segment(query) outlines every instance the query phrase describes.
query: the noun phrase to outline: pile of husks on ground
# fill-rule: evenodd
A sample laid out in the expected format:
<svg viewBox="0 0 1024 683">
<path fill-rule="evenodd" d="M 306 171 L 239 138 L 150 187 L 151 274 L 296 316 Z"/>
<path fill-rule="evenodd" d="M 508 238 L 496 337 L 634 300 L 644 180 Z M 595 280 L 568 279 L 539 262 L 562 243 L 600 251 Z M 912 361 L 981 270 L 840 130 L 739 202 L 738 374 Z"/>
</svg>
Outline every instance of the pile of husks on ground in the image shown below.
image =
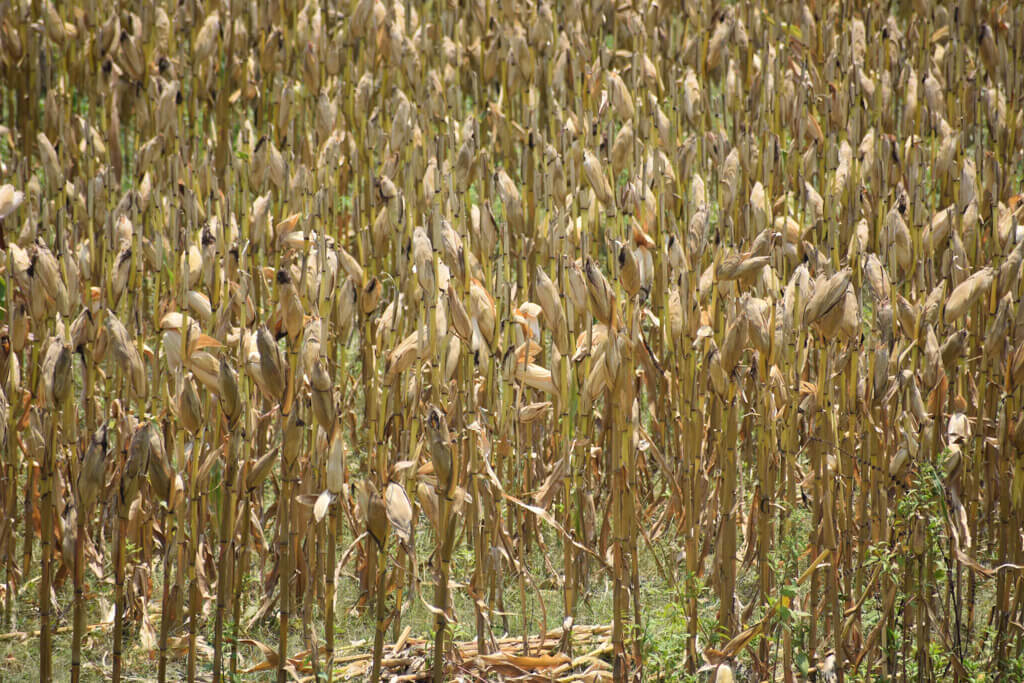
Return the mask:
<svg viewBox="0 0 1024 683">
<path fill-rule="evenodd" d="M 472 656 L 500 667 L 475 674 L 629 679 L 745 670 L 758 680 L 821 677 L 969 677 L 979 666 L 1010 673 L 1023 648 L 1024 306 L 1021 293 L 1024 6 L 1011 2 L 634 2 L 193 0 L 145 2 L 14 0 L 0 7 L 0 222 L 3 237 L 0 591 L 7 628 L 38 631 L 40 679 L 52 678 L 55 648 L 69 650 L 72 681 L 101 667 L 106 675 L 219 680 L 254 668 L 338 678 L 344 671 L 336 623 L 354 604 L 335 599 L 344 587 L 376 632 L 365 674 L 378 679 L 413 607 L 422 611 L 419 676 L 468 677 L 464 649 L 452 643 L 455 598 L 471 606 L 458 628 L 477 635 Z M 586 660 L 568 636 L 530 648 L 523 610 L 542 608 L 545 625 L 571 627 L 596 585 L 610 588 L 608 648 Z M 653 666 L 658 637 L 644 628 L 664 606 L 643 599 L 655 571 L 680 603 L 679 651 L 671 670 Z M 110 628 L 91 630 L 100 596 L 111 600 Z M 152 670 L 129 670 L 139 651 L 152 652 Z"/>
</svg>

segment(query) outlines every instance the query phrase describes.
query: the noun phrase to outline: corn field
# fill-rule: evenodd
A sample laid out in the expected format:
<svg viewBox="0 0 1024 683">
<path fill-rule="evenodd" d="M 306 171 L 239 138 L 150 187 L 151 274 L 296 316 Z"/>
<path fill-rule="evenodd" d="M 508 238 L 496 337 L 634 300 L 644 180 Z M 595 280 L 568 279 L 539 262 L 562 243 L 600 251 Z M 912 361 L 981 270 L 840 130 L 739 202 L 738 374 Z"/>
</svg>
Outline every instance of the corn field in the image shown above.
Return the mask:
<svg viewBox="0 0 1024 683">
<path fill-rule="evenodd" d="M 13 0 L 0 4 L 0 382 L 0 680 L 210 680 L 831 681 L 1024 680 L 1024 4 L 979 2 L 568 0 L 249 0 Z"/>
</svg>

